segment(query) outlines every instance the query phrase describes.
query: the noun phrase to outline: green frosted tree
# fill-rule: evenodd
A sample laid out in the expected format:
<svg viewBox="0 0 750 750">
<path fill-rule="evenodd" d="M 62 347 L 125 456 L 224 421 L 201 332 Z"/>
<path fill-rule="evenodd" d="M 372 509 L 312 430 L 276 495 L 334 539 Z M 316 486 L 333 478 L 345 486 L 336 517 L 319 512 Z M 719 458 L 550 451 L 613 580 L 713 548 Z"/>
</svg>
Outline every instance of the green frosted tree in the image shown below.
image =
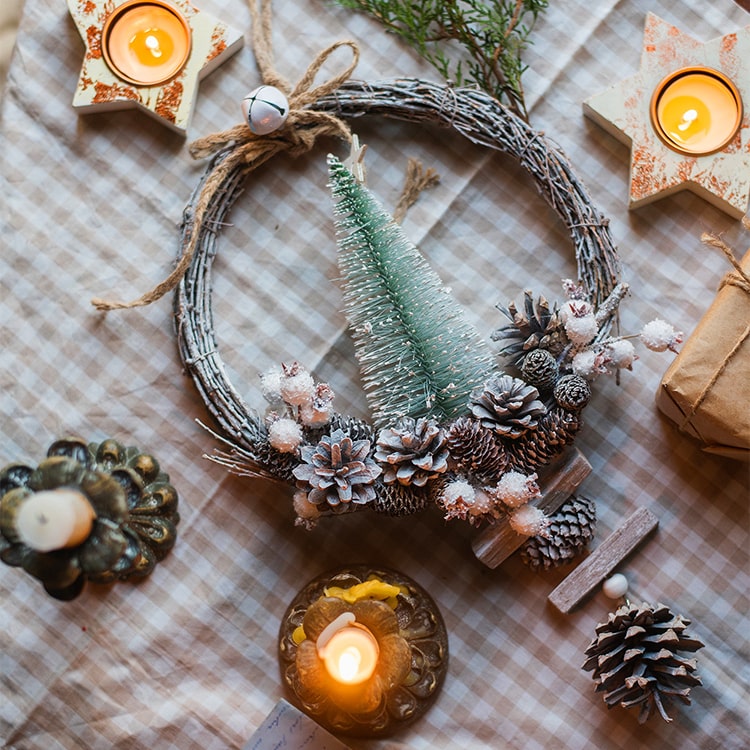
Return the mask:
<svg viewBox="0 0 750 750">
<path fill-rule="evenodd" d="M 430 417 L 439 421 L 450 419 L 466 411 L 470 391 L 487 380 L 493 364 L 489 348 L 419 251 L 408 239 L 402 229 L 365 186 L 333 155 L 328 160 L 331 191 L 335 202 L 335 218 L 346 316 L 351 327 L 356 353 L 375 426 L 381 428 L 403 417 Z"/>
</svg>

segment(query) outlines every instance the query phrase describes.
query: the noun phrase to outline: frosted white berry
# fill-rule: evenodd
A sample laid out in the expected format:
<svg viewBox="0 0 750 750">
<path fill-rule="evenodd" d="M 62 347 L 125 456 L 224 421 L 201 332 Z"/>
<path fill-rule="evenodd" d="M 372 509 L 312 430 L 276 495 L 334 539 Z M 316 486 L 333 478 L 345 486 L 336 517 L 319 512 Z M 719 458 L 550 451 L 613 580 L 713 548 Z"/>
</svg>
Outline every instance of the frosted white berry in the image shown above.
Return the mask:
<svg viewBox="0 0 750 750">
<path fill-rule="evenodd" d="M 517 533 L 529 536 L 546 535 L 549 524 L 549 519 L 539 508 L 527 504 L 515 509 L 509 516 L 509 522 L 511 526 Z"/>
<path fill-rule="evenodd" d="M 295 420 L 288 418 L 279 418 L 272 422 L 268 429 L 268 440 L 272 447 L 283 453 L 293 453 L 299 446 L 302 442 L 303 438 L 302 430 L 300 426 Z"/>
<path fill-rule="evenodd" d="M 520 472 L 512 470 L 503 474 L 493 491 L 494 495 L 507 506 L 511 508 L 516 508 L 522 506 L 531 499 L 540 495 L 540 487 L 536 484 L 537 474 L 526 475 Z"/>
<path fill-rule="evenodd" d="M 645 325 L 640 333 L 640 337 L 646 347 L 651 350 L 660 352 L 669 349 L 674 351 L 676 346 L 682 342 L 683 334 L 675 330 L 672 325 L 660 319 L 655 319 Z"/>
</svg>

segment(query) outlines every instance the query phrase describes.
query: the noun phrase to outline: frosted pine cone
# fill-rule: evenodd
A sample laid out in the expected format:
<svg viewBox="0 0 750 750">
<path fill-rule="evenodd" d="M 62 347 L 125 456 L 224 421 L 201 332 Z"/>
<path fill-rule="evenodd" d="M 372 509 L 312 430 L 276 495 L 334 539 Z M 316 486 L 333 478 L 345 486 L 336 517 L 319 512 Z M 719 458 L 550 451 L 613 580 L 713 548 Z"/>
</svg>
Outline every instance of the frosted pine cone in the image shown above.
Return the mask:
<svg viewBox="0 0 750 750">
<path fill-rule="evenodd" d="M 501 475 L 507 464 L 508 458 L 503 446 L 497 439 L 494 432 L 484 427 L 479 420 L 464 416 L 457 419 L 447 428 L 447 445 L 451 459 L 454 463 L 457 470 L 463 473 L 473 475 L 482 483 L 491 484 Z"/>
<path fill-rule="evenodd" d="M 337 430 L 341 430 L 353 440 L 367 440 L 372 444 L 375 439 L 375 433 L 373 427 L 367 422 L 363 420 L 334 412 L 329 427 L 331 434 Z"/>
<path fill-rule="evenodd" d="M 539 390 L 519 379 L 503 374 L 497 374 L 492 376 L 483 388 L 475 389 L 471 394 L 470 410 L 475 417 L 481 421 L 482 425 L 506 437 L 516 439 L 525 432 L 536 428 L 538 419 L 547 409 L 539 399 Z"/>
<path fill-rule="evenodd" d="M 513 357 L 514 364 L 519 364 L 528 351 L 539 348 L 548 349 L 555 356 L 563 351 L 566 341 L 563 327 L 556 305 L 551 308 L 548 301 L 541 295 L 535 304 L 531 291 L 525 291 L 524 296 L 524 307 L 521 312 L 512 301 L 507 308 L 497 307 L 513 322 L 496 330 L 491 337 L 493 341 L 507 341 L 500 354 Z"/>
<path fill-rule="evenodd" d="M 588 658 L 582 668 L 592 672 L 597 683 L 596 692 L 604 692 L 604 700 L 609 708 L 618 704 L 625 708 L 640 706 L 639 723 L 645 722 L 656 708 L 663 719 L 670 723 L 665 706 L 673 697 L 690 705 L 689 688 L 703 683 L 696 674 L 696 660 L 679 656 L 678 651 L 694 652 L 703 647 L 703 643 L 689 636 L 686 630 L 691 620 L 673 614 L 667 606 L 660 604 L 653 606 L 644 603 L 639 606 L 625 604 L 609 616 L 607 622 L 597 625 L 595 638 L 584 652 Z"/>
<path fill-rule="evenodd" d="M 302 446 L 300 450 L 303 463 L 297 466 L 293 471 L 298 488 L 308 490 L 308 501 L 317 505 L 327 503 L 333 510 L 342 511 L 341 504 L 365 504 L 374 500 L 375 496 L 374 480 L 382 473 L 380 467 L 369 457 L 370 443 L 365 440 L 354 441 L 341 430 L 336 430 L 332 435 L 323 437 L 316 446 Z"/>
<path fill-rule="evenodd" d="M 412 484 L 420 488 L 430 480 L 447 470 L 448 453 L 445 432 L 436 422 L 423 418 L 416 419 L 409 417 L 404 417 L 394 427 L 381 430 L 378 436 L 375 454 L 375 458 L 383 467 L 383 480 L 387 485 L 396 482 L 405 485 Z"/>
<path fill-rule="evenodd" d="M 547 391 L 551 390 L 557 379 L 559 367 L 556 358 L 548 350 L 542 349 L 535 349 L 526 354 L 521 365 L 521 374 L 526 382 L 542 391 Z"/>
<path fill-rule="evenodd" d="M 584 497 L 571 496 L 554 514 L 549 517 L 548 536 L 537 536 L 529 538 L 520 549 L 521 560 L 534 571 L 550 569 L 569 562 L 584 552 L 593 537 L 596 520 L 596 507 L 594 502 Z"/>
<path fill-rule="evenodd" d="M 591 398 L 591 388 L 587 380 L 579 375 L 566 375 L 558 380 L 553 393 L 555 399 L 558 405 L 564 409 L 571 411 L 579 411 L 584 408 Z"/>
<path fill-rule="evenodd" d="M 525 473 L 533 471 L 539 467 L 548 464 L 564 450 L 566 446 L 572 443 L 581 426 L 581 421 L 578 413 L 565 410 L 559 407 L 554 407 L 541 418 L 535 431 L 521 437 L 507 447 L 509 467 Z"/>
</svg>

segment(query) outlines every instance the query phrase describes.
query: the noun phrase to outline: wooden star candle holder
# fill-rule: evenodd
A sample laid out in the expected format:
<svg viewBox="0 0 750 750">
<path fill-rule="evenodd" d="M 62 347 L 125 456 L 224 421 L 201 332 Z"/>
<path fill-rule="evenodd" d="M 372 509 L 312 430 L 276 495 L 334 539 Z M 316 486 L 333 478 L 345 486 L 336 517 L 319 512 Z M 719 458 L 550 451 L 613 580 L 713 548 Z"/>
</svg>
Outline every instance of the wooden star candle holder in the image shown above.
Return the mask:
<svg viewBox="0 0 750 750">
<path fill-rule="evenodd" d="M 740 218 L 748 211 L 750 188 L 750 27 L 704 43 L 697 41 L 673 25 L 650 12 L 646 20 L 639 72 L 583 102 L 584 113 L 621 141 L 631 145 L 629 208 L 635 208 L 684 189 L 695 193 L 735 218 Z"/>
<path fill-rule="evenodd" d="M 107 0 L 68 0 L 69 11 L 86 46 L 84 58 L 72 105 L 84 112 L 139 108 L 178 132 L 186 132 L 194 108 L 199 81 L 242 47 L 242 35 L 214 17 L 197 9 L 187 0 L 128 0 L 118 3 Z"/>
</svg>

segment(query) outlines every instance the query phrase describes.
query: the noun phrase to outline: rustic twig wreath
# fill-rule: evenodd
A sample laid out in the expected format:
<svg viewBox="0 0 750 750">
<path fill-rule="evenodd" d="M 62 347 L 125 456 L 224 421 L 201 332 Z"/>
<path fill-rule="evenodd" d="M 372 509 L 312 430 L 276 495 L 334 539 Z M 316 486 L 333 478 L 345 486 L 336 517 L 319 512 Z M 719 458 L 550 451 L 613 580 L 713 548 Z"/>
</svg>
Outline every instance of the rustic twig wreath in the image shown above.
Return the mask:
<svg viewBox="0 0 750 750">
<path fill-rule="evenodd" d="M 275 479 L 295 486 L 294 505 L 298 523 L 311 528 L 321 516 L 369 507 L 384 514 L 403 515 L 437 504 L 448 518 L 507 524 L 525 537 L 543 533 L 550 521 L 531 500 L 540 496 L 536 472 L 571 443 L 581 424 L 580 413 L 591 396 L 590 382 L 600 373 L 631 365 L 635 357 L 630 341 L 608 335 L 627 286 L 619 281 L 619 260 L 607 226 L 560 150 L 486 92 L 409 79 L 363 82 L 348 80 L 359 58 L 356 43 L 339 41 L 320 53 L 294 88 L 275 72 L 271 63 L 270 1 L 252 2 L 254 50 L 264 84 L 243 100 L 248 122 L 191 144 L 195 157 L 213 155 L 185 210 L 178 265 L 165 282 L 133 303 L 93 302 L 100 310 L 146 304 L 177 286 L 174 309 L 180 355 L 218 429 L 213 434 L 229 448 L 211 457 L 237 474 Z M 565 224 L 574 242 L 579 281 L 563 281 L 568 300 L 560 307 L 526 292 L 523 306 L 504 309 L 511 323 L 495 332 L 513 375 L 496 369 L 491 353 L 474 358 L 465 352 L 487 345 L 456 313 L 431 303 L 445 291 L 416 249 L 400 234 L 400 228 L 354 175 L 359 166 L 353 149 L 351 171 L 332 156 L 328 160 L 339 223 L 339 262 L 344 279 L 347 313 L 373 417 L 373 424 L 334 412 L 332 390 L 294 362 L 263 376 L 263 394 L 274 408 L 263 416 L 248 407 L 228 378 L 214 335 L 210 275 L 220 229 L 251 171 L 280 151 L 293 155 L 308 151 L 320 134 L 356 141 L 345 121 L 369 115 L 450 128 L 478 145 L 515 157 Z M 313 80 L 332 51 L 350 47 L 354 60 L 343 73 L 314 88 Z M 653 349 L 670 348 L 679 338 L 670 326 L 657 320 L 640 338 Z M 391 269 L 405 264 L 404 278 L 419 268 L 421 297 L 406 292 Z M 437 337 L 420 324 L 425 310 L 439 307 L 447 325 Z M 419 400 L 410 400 L 415 371 L 423 375 Z M 395 320 L 395 325 L 386 341 L 380 327 Z M 359 224 L 355 215 L 364 205 L 368 214 Z M 412 304 L 407 326 L 401 304 Z"/>
<path fill-rule="evenodd" d="M 580 425 L 579 413 L 590 395 L 587 379 L 572 372 L 569 363 L 578 346 L 565 331 L 564 315 L 542 299 L 535 301 L 529 295 L 522 311 L 510 308 L 511 325 L 499 334 L 512 342 L 505 350 L 514 355 L 526 379 L 497 374 L 471 398 L 464 415 L 443 423 L 410 414 L 378 433 L 375 427 L 333 412 L 324 424 L 308 423 L 297 443 L 276 448 L 266 419 L 248 407 L 229 380 L 217 348 L 212 317 L 210 276 L 219 230 L 254 165 L 236 163 L 228 172 L 206 207 L 200 226 L 194 226 L 195 206 L 201 195 L 202 182 L 185 209 L 182 250 L 199 231 L 194 257 L 178 287 L 174 307 L 181 358 L 218 428 L 217 435 L 231 450 L 215 458 L 237 473 L 278 479 L 299 486 L 295 504 L 299 520 L 310 526 L 322 513 L 370 507 L 391 514 L 409 513 L 437 501 L 450 517 L 492 520 L 537 494 L 534 471 L 569 444 Z M 574 243 L 581 286 L 570 286 L 572 317 L 596 318 L 595 334 L 585 339 L 588 348 L 606 349 L 612 316 L 627 287 L 619 283 L 619 261 L 606 221 L 598 214 L 562 152 L 486 93 L 407 79 L 373 83 L 350 81 L 310 104 L 310 109 L 348 119 L 373 115 L 452 128 L 472 142 L 516 157 L 568 228 Z M 234 143 L 215 154 L 204 175 L 204 182 L 233 157 Z M 294 390 L 307 374 L 294 365 L 282 372 L 282 378 Z M 306 394 L 287 397 L 287 406 L 297 413 L 302 400 L 317 397 L 313 383 Z M 531 531 L 541 529 L 540 519 L 527 516 Z"/>
</svg>

